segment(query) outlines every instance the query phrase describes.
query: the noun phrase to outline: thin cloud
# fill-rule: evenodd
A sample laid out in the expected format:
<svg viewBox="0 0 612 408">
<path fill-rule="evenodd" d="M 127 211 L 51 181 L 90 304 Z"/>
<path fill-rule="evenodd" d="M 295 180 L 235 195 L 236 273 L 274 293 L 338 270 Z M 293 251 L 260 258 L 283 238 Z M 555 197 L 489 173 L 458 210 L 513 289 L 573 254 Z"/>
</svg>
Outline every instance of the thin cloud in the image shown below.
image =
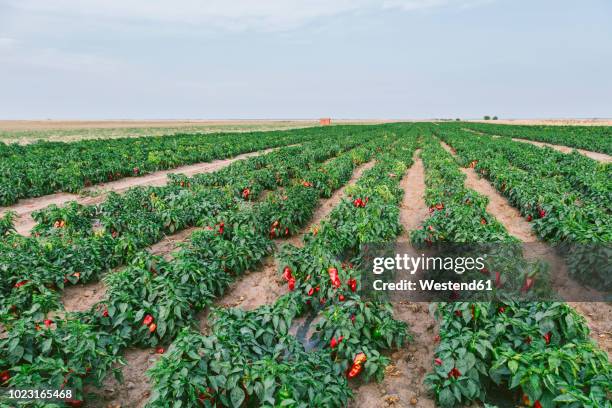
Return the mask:
<svg viewBox="0 0 612 408">
<path fill-rule="evenodd" d="M 208 0 L 204 2 L 197 0 L 170 1 L 166 0 L 91 0 L 87 1 L 77 0 L 5 0 L 11 9 L 27 13 L 43 14 L 69 18 L 73 17 L 98 18 L 116 21 L 135 22 L 153 22 L 175 24 L 201 25 L 232 30 L 285 30 L 297 27 L 315 20 L 347 13 L 396 9 L 407 11 L 454 7 L 462 8 L 485 2 L 486 0 L 299 0 Z"/>
</svg>

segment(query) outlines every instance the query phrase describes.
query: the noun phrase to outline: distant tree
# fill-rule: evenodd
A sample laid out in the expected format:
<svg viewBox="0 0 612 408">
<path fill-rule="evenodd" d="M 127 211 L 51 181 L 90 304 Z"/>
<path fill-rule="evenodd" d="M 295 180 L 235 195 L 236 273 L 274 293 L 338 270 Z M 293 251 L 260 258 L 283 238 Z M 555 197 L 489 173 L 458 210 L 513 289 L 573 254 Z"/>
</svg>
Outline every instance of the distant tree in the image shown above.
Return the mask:
<svg viewBox="0 0 612 408">
<path fill-rule="evenodd" d="M 489 115 L 485 115 L 484 118 L 484 120 L 490 120 L 491 119 Z"/>
<path fill-rule="evenodd" d="M 497 116 L 493 116 L 492 120 L 498 120 L 498 117 Z"/>
<path fill-rule="evenodd" d="M 459 121 L 460 121 L 460 118 L 457 118 L 454 120 Z"/>
</svg>

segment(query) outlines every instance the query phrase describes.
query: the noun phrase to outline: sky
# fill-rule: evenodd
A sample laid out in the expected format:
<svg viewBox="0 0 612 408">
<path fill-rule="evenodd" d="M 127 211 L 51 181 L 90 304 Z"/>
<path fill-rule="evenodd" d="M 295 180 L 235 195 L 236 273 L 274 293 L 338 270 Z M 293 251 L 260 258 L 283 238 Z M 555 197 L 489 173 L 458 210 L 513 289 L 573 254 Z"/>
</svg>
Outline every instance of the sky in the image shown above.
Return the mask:
<svg viewBox="0 0 612 408">
<path fill-rule="evenodd" d="M 332 117 L 362 119 L 476 118 L 488 115 L 510 118 L 612 117 L 612 0 L 598 0 L 161 0 L 0 0 L 0 119 L 268 119 Z"/>
</svg>

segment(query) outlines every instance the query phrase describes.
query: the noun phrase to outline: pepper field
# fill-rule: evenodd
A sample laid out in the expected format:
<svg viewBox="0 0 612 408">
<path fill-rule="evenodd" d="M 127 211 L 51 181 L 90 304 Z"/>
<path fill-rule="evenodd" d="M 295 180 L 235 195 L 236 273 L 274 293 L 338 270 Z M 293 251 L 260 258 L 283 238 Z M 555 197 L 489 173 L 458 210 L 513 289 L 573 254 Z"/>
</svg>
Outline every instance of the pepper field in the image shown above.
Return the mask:
<svg viewBox="0 0 612 408">
<path fill-rule="evenodd" d="M 612 407 L 612 307 L 609 302 L 527 302 L 523 301 L 426 303 L 373 301 L 364 297 L 359 267 L 365 244 L 401 242 L 424 246 L 439 242 L 473 243 L 608 244 L 612 241 L 612 127 L 506 125 L 463 122 L 424 122 L 326 126 L 239 133 L 185 133 L 176 135 L 0 145 L 0 391 L 0 406 L 183 407 L 463 407 Z M 539 271 L 531 268 L 519 252 L 507 270 L 488 267 L 479 272 L 499 285 L 516 280 L 527 290 L 545 290 Z M 609 267 L 594 276 L 574 267 L 568 277 L 606 294 L 612 290 Z M 7 392 L 18 389 L 65 390 L 64 399 L 16 402 Z"/>
</svg>

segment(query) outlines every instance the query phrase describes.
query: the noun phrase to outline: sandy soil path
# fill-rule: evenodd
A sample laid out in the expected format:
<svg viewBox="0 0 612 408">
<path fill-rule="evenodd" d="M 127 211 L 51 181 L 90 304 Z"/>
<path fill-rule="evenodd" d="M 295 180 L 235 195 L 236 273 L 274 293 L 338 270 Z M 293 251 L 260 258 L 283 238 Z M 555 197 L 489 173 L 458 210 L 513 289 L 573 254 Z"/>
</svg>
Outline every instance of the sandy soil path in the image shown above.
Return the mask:
<svg viewBox="0 0 612 408">
<path fill-rule="evenodd" d="M 14 211 L 18 215 L 14 225 L 18 233 L 28 235 L 36 223 L 31 216 L 32 212 L 45 208 L 52 204 L 60 206 L 70 201 L 75 201 L 81 204 L 88 205 L 98 204 L 104 201 L 108 192 L 122 193 L 133 187 L 140 186 L 162 186 L 166 184 L 168 174 L 175 173 L 180 173 L 190 176 L 197 174 L 216 171 L 236 161 L 263 154 L 277 150 L 273 148 L 239 155 L 231 158 L 179 167 L 174 169 L 155 172 L 141 177 L 129 177 L 111 182 L 101 184 L 84 189 L 83 195 L 64 193 L 58 193 L 45 196 L 20 200 L 17 204 L 6 207 L 0 207 L 0 215 L 8 211 Z"/>
<path fill-rule="evenodd" d="M 512 235 L 524 242 L 537 242 L 537 237 L 533 232 L 529 223 L 523 218 L 518 210 L 509 204 L 508 200 L 497 191 L 486 179 L 480 178 L 474 170 L 460 167 L 460 170 L 467 176 L 465 186 L 474 190 L 487 197 L 489 201 L 486 209 L 488 213 L 494 216 L 508 231 Z M 441 142 L 442 147 L 452 155 L 456 156 L 452 148 L 444 142 Z"/>
<path fill-rule="evenodd" d="M 351 403 L 351 407 L 361 408 L 380 407 L 412 407 L 435 408 L 435 402 L 428 394 L 424 381 L 425 377 L 430 370 L 436 345 L 433 340 L 437 331 L 435 320 L 429 312 L 429 303 L 421 302 L 398 302 L 393 304 L 395 318 L 408 323 L 410 332 L 414 339 L 403 348 L 394 352 L 390 355 L 391 363 L 386 369 L 385 377 L 381 384 L 373 383 L 363 384 L 355 389 L 355 401 Z M 401 205 L 400 220 L 405 230 L 398 240 L 401 245 L 409 242 L 409 232 L 419 227 L 428 215 L 428 208 L 424 200 L 425 190 L 425 177 L 423 164 L 419 156 L 420 150 L 416 150 L 414 158 L 414 163 L 399 183 L 404 192 L 404 197 Z"/>
</svg>

